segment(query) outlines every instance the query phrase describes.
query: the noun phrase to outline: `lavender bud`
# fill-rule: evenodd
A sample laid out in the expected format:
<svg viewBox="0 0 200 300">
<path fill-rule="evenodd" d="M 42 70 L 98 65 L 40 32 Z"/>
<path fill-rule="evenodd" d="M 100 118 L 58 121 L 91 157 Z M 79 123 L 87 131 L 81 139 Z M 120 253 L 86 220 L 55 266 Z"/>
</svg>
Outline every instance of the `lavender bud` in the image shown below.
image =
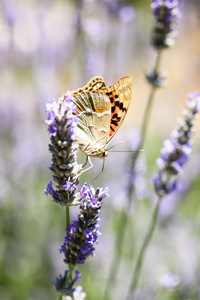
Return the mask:
<svg viewBox="0 0 200 300">
<path fill-rule="evenodd" d="M 170 47 L 174 45 L 174 39 L 177 35 L 176 26 L 177 21 L 181 16 L 180 8 L 182 4 L 182 0 L 153 0 L 151 4 L 151 8 L 153 9 L 153 14 L 155 18 L 154 27 L 152 33 L 151 42 L 153 47 L 158 50 Z"/>
</svg>

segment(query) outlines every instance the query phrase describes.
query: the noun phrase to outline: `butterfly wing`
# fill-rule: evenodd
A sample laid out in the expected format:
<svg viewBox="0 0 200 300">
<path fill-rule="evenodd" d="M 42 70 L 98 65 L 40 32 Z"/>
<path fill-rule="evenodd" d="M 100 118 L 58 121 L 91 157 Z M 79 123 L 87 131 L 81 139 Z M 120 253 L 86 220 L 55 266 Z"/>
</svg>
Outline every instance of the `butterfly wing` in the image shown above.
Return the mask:
<svg viewBox="0 0 200 300">
<path fill-rule="evenodd" d="M 102 91 L 109 97 L 111 104 L 111 117 L 110 124 L 109 141 L 109 143 L 119 128 L 123 121 L 128 109 L 130 103 L 132 92 L 132 79 L 130 76 L 126 76 L 121 78 L 112 85 L 108 87 L 102 88 Z"/>
<path fill-rule="evenodd" d="M 76 105 L 77 116 L 79 117 L 78 130 L 75 137 L 78 144 L 79 143 L 81 150 L 88 155 L 95 156 L 99 156 L 98 154 L 103 153 L 98 151 L 103 148 L 104 148 L 109 139 L 110 126 L 111 112 L 111 106 L 110 99 L 103 92 L 97 91 L 93 91 L 89 92 L 85 91 L 80 93 L 73 93 L 74 99 L 73 101 Z"/>
<path fill-rule="evenodd" d="M 72 96 L 74 96 L 80 93 L 85 92 L 97 91 L 98 89 L 99 91 L 103 88 L 106 87 L 106 84 L 103 78 L 104 77 L 99 76 L 95 76 L 97 77 L 94 77 L 83 87 L 77 90 L 72 91 Z"/>
<path fill-rule="evenodd" d="M 77 115 L 79 118 L 78 130 L 76 134 L 76 140 L 79 145 L 81 150 L 87 155 L 91 156 L 102 157 L 103 149 L 107 146 L 122 123 L 130 103 L 132 91 L 132 78 L 128 76 L 121 78 L 109 87 L 107 87 L 103 78 L 99 76 L 96 76 L 89 81 L 85 86 L 77 90 L 72 91 L 73 100 L 76 105 Z"/>
</svg>

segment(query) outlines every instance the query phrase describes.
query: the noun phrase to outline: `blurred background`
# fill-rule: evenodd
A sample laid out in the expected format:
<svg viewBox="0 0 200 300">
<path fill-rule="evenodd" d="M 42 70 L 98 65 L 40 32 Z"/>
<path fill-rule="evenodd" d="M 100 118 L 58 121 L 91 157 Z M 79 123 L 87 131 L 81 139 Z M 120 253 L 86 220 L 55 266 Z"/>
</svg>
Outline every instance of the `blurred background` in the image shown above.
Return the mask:
<svg viewBox="0 0 200 300">
<path fill-rule="evenodd" d="M 143 74 L 151 71 L 154 65 L 156 54 L 150 45 L 150 35 L 153 23 L 150 1 L 140 0 L 125 1 L 115 0 L 0 0 L 0 205 L 0 299 L 10 300 L 57 299 L 51 280 L 63 272 L 66 267 L 58 250 L 63 242 L 65 222 L 65 210 L 51 202 L 51 197 L 44 196 L 44 189 L 52 175 L 49 169 L 51 157 L 48 151 L 49 138 L 45 121 L 45 103 L 52 98 L 56 99 L 68 90 L 76 89 L 86 84 L 92 76 L 102 75 L 108 85 L 112 85 L 119 77 L 127 75 L 133 76 L 133 92 L 132 101 L 126 118 L 113 143 L 124 142 L 115 150 L 131 150 L 137 147 L 141 125 L 150 90 Z M 161 70 L 169 72 L 166 86 L 157 91 L 148 130 L 144 150 L 137 165 L 138 176 L 129 226 L 125 238 L 118 278 L 114 286 L 110 287 L 110 299 L 122 299 L 128 286 L 133 267 L 135 257 L 147 229 L 153 208 L 154 196 L 149 180 L 157 169 L 155 162 L 160 153 L 163 140 L 168 137 L 182 111 L 188 93 L 196 89 L 200 91 L 200 4 L 198 0 L 194 1 L 185 0 L 178 26 L 179 35 L 176 40 L 176 46 L 163 52 Z M 182 177 L 182 190 L 167 197 L 163 202 L 159 223 L 146 257 L 138 292 L 137 299 L 200 299 L 200 156 L 199 123 L 197 122 L 193 154 Z M 101 216 L 100 230 L 102 234 L 96 247 L 96 255 L 79 268 L 82 274 L 82 285 L 87 295 L 86 299 L 101 299 L 114 249 L 114 242 L 119 228 L 118 221 L 126 204 L 126 186 L 131 154 L 123 153 L 110 153 L 107 158 L 104 173 L 94 182 L 94 186 L 110 187 L 110 197 L 104 200 Z M 81 184 L 92 180 L 101 171 L 102 161 L 98 159 L 93 159 L 95 167 L 81 177 Z M 76 218 L 78 209 L 71 208 L 72 218 Z M 79 161 L 84 163 L 85 157 L 80 152 Z"/>
</svg>

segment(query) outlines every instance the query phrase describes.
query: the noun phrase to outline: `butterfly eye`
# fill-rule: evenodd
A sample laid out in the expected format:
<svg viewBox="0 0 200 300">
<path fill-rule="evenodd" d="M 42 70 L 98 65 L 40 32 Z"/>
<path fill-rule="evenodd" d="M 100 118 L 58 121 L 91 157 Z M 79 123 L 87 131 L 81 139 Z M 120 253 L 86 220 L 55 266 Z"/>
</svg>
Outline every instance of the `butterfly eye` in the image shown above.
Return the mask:
<svg viewBox="0 0 200 300">
<path fill-rule="evenodd" d="M 108 156 L 108 151 L 106 150 L 102 153 L 102 157 L 104 157 Z"/>
</svg>

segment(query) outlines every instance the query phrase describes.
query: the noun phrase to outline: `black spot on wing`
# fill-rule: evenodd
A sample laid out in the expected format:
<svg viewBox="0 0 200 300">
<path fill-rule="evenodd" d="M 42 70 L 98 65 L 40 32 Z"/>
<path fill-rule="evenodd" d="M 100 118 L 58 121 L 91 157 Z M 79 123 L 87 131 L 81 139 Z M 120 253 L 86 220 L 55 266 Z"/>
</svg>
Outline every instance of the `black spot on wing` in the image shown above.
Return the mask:
<svg viewBox="0 0 200 300">
<path fill-rule="evenodd" d="M 120 121 L 116 120 L 113 120 L 112 118 L 111 123 L 112 125 L 117 126 L 118 126 L 118 122 Z"/>
<path fill-rule="evenodd" d="M 112 119 L 114 119 L 118 118 L 118 115 L 116 114 L 115 113 L 112 117 Z"/>
<path fill-rule="evenodd" d="M 109 98 L 111 103 L 115 102 L 114 101 L 114 98 L 112 97 Z"/>
<path fill-rule="evenodd" d="M 119 107 L 120 103 L 121 102 L 117 101 L 115 102 L 115 106 Z"/>
<path fill-rule="evenodd" d="M 110 128 L 114 133 L 114 130 L 112 126 L 110 126 Z"/>
</svg>

